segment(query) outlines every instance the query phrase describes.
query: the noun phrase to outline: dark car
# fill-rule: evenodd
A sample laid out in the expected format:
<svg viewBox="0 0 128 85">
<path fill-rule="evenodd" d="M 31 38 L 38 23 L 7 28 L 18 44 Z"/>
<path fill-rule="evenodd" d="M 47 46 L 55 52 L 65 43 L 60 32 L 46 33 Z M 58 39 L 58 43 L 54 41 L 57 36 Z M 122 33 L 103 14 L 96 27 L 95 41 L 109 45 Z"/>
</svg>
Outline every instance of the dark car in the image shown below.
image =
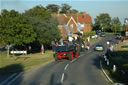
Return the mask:
<svg viewBox="0 0 128 85">
<path fill-rule="evenodd" d="M 116 34 L 116 39 L 121 40 L 122 37 L 119 33 L 117 36 Z"/>
<path fill-rule="evenodd" d="M 105 37 L 105 34 L 103 32 L 99 35 L 102 37 Z"/>
<path fill-rule="evenodd" d="M 96 33 L 98 35 L 100 35 L 102 33 L 101 30 L 97 30 Z"/>
</svg>

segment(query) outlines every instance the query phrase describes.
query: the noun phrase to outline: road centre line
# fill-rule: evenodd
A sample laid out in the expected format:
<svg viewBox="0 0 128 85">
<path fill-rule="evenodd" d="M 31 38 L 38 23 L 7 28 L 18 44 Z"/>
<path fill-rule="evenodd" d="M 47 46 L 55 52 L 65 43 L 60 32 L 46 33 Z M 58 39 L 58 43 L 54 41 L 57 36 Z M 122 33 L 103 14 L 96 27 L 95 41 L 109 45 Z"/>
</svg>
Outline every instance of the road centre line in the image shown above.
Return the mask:
<svg viewBox="0 0 128 85">
<path fill-rule="evenodd" d="M 63 72 L 61 79 L 61 85 L 63 82 L 64 78 L 64 74 Z"/>
<path fill-rule="evenodd" d="M 69 65 L 70 64 L 67 64 L 64 69 L 65 71 Z"/>
<path fill-rule="evenodd" d="M 1 83 L 0 84 L 1 85 L 6 85 L 7 82 L 14 77 L 17 73 L 15 73 L 13 74 L 6 79 L 6 80 Z"/>
<path fill-rule="evenodd" d="M 20 77 L 23 72 L 20 73 L 7 84 L 7 85 L 11 85 L 13 81 L 14 82 L 18 77 Z"/>
<path fill-rule="evenodd" d="M 72 63 L 77 59 L 74 59 L 70 62 Z"/>
</svg>

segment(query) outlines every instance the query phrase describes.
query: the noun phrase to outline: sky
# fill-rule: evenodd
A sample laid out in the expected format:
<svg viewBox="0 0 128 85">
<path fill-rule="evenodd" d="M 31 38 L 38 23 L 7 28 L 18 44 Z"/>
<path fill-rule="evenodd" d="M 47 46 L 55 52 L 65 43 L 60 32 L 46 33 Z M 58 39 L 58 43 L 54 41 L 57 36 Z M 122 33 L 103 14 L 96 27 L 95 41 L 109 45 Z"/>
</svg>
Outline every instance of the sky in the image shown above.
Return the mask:
<svg viewBox="0 0 128 85">
<path fill-rule="evenodd" d="M 41 5 L 45 7 L 46 6 L 49 4 L 56 4 L 61 6 L 62 3 L 66 3 L 70 5 L 73 9 L 77 9 L 79 12 L 83 11 L 87 13 L 92 17 L 92 21 L 94 22 L 94 17 L 95 19 L 97 15 L 98 16 L 101 13 L 108 13 L 112 18 L 117 17 L 119 17 L 120 20 L 123 25 L 124 19 L 124 18 L 128 18 L 128 0 L 0 0 L 0 13 L 2 9 L 6 9 L 9 10 L 13 9 L 20 12 L 21 13 L 25 12 L 24 11 L 29 9 L 37 5 Z"/>
</svg>

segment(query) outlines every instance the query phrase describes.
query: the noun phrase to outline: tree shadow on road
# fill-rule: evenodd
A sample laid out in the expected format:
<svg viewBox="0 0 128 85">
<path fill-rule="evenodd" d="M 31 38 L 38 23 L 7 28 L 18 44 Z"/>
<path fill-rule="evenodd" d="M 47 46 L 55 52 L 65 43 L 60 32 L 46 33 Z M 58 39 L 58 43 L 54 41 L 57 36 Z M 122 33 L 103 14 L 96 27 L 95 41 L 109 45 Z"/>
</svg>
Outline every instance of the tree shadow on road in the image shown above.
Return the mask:
<svg viewBox="0 0 128 85">
<path fill-rule="evenodd" d="M 94 65 L 99 69 L 101 69 L 100 65 L 100 61 L 102 57 L 102 55 L 96 55 L 96 57 L 91 61 L 93 61 L 93 65 Z"/>
<path fill-rule="evenodd" d="M 19 72 L 23 71 L 23 66 L 20 64 L 12 64 L 7 66 L 6 66 L 2 68 L 0 68 L 0 75 L 3 75 L 13 73 Z"/>
<path fill-rule="evenodd" d="M 55 82 L 58 81 L 54 79 L 56 79 L 54 74 L 53 73 L 50 80 L 50 84 L 48 85 L 63 85 L 60 83 Z"/>
<path fill-rule="evenodd" d="M 6 84 L 11 83 L 9 82 L 15 78 L 15 77 L 19 75 L 19 73 L 24 71 L 23 68 L 24 67 L 20 64 L 13 64 L 0 68 L 0 84 L 4 85 L 8 85 Z M 19 81 L 16 85 L 20 85 L 21 82 L 23 78 L 21 77 L 23 76 L 18 76 L 20 77 L 16 77 L 18 78 L 20 82 Z M 15 84 L 12 84 L 10 85 L 14 85 Z M 8 81 L 6 80 L 9 79 Z M 14 74 L 15 74 L 15 75 L 14 76 Z M 14 77 L 11 77 L 12 76 Z M 5 81 L 6 81 L 6 82 L 5 83 Z M 13 83 L 13 82 L 12 81 L 12 83 Z"/>
</svg>

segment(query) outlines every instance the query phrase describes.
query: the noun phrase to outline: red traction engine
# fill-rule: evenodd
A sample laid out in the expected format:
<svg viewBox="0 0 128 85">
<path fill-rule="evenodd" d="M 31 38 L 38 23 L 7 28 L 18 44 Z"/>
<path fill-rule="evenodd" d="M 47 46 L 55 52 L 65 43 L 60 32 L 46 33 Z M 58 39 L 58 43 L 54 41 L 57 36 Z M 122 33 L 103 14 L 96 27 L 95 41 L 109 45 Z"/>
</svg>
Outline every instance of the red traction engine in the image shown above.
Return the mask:
<svg viewBox="0 0 128 85">
<path fill-rule="evenodd" d="M 77 52 L 75 46 L 57 46 L 56 49 L 56 53 L 54 55 L 55 60 L 57 61 L 62 59 L 66 59 L 73 60 L 74 58 L 78 58 L 79 55 L 78 50 Z"/>
</svg>

